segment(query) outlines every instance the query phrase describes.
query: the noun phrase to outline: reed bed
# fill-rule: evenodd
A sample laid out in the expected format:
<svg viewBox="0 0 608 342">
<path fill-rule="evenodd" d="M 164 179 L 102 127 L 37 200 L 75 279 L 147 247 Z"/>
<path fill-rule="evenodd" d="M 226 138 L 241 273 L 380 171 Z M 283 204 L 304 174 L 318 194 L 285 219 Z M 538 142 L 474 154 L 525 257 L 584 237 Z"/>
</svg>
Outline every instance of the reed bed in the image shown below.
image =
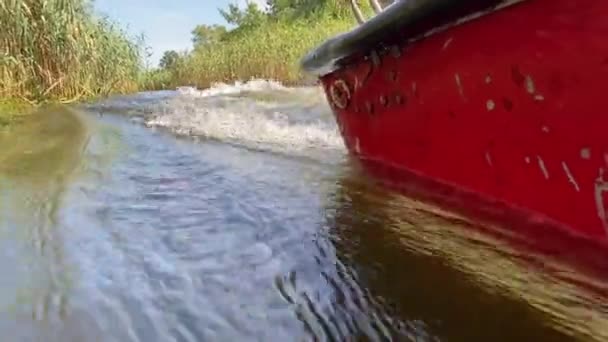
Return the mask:
<svg viewBox="0 0 608 342">
<path fill-rule="evenodd" d="M 353 17 L 347 12 L 343 15 L 332 15 L 327 13 L 334 13 L 328 11 L 316 17 L 301 18 L 294 20 L 284 20 L 268 21 L 256 27 L 230 36 L 222 41 L 197 48 L 185 57 L 180 59 L 171 72 L 171 80 L 167 83 L 172 86 L 187 85 L 205 88 L 216 82 L 246 81 L 253 78 L 271 79 L 283 82 L 288 85 L 295 85 L 314 81 L 301 72 L 299 65 L 300 59 L 312 48 L 334 34 L 352 29 L 356 23 Z"/>
<path fill-rule="evenodd" d="M 120 28 L 107 18 L 94 16 L 91 1 L 85 0 L 0 0 L 0 98 L 22 99 L 32 103 L 50 99 L 62 102 L 71 102 L 86 97 L 102 96 L 112 93 L 122 93 L 137 90 L 142 70 L 142 62 L 143 41 L 131 38 Z"/>
</svg>

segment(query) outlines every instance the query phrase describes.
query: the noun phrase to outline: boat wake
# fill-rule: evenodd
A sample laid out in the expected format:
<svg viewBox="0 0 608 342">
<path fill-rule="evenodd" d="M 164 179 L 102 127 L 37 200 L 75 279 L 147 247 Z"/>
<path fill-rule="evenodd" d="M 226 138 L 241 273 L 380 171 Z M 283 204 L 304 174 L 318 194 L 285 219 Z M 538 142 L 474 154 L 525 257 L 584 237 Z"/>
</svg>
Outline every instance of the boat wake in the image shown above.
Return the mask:
<svg viewBox="0 0 608 342">
<path fill-rule="evenodd" d="M 246 83 L 218 84 L 204 90 L 185 87 L 178 88 L 174 96 L 160 104 L 155 104 L 153 111 L 146 110 L 144 121 L 147 126 L 165 128 L 179 135 L 185 135 L 225 142 L 253 149 L 281 153 L 311 156 L 341 156 L 344 150 L 342 139 L 320 88 L 314 87 L 291 88 L 272 81 L 254 80 Z"/>
</svg>

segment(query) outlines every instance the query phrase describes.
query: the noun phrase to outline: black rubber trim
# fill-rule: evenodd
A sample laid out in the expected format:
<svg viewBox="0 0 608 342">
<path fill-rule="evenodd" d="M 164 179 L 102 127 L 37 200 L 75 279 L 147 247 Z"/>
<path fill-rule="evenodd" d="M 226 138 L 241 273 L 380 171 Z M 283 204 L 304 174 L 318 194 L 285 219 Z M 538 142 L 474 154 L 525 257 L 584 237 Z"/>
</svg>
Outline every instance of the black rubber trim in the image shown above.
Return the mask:
<svg viewBox="0 0 608 342">
<path fill-rule="evenodd" d="M 346 59 L 358 54 L 364 54 L 380 47 L 402 43 L 423 35 L 432 30 L 457 22 L 461 19 L 485 11 L 491 11 L 501 6 L 521 2 L 526 0 L 398 0 L 382 12 L 363 24 L 348 32 L 332 37 L 308 53 L 301 61 L 301 67 L 305 72 L 321 76 L 335 70 L 341 66 Z"/>
</svg>

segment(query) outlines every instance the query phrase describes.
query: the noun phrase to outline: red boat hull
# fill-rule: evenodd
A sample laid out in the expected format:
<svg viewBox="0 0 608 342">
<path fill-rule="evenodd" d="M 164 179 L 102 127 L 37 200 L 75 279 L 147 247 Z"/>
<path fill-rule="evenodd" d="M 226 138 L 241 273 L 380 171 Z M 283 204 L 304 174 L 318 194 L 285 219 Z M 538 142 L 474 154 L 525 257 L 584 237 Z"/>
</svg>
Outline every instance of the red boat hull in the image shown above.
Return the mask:
<svg viewBox="0 0 608 342">
<path fill-rule="evenodd" d="M 603 0 L 529 0 L 493 12 L 437 32 L 415 42 L 354 58 L 341 68 L 320 78 L 333 109 L 347 148 L 373 174 L 398 186 L 408 193 L 472 213 L 483 213 L 509 221 L 513 215 L 537 222 L 543 221 L 595 240 L 606 241 L 608 222 L 608 152 L 608 111 L 604 108 L 603 98 L 608 86 L 608 2 Z"/>
</svg>

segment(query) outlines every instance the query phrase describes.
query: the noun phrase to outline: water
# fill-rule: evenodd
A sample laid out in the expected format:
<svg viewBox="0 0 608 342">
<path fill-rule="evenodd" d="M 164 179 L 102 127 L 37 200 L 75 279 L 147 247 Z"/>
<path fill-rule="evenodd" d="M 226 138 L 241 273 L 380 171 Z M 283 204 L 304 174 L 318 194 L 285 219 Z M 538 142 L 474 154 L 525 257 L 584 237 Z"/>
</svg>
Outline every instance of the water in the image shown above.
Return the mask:
<svg viewBox="0 0 608 342">
<path fill-rule="evenodd" d="M 529 265 L 519 253 L 471 229 L 463 222 L 372 184 L 346 155 L 325 99 L 317 88 L 287 88 L 273 82 L 257 81 L 247 84 L 219 85 L 200 93 L 187 88 L 176 92 L 143 93 L 70 108 L 48 108 L 0 135 L 0 263 L 0 325 L 5 341 L 350 341 L 379 340 L 422 341 L 608 341 L 607 308 L 602 297 L 559 280 Z"/>
</svg>

